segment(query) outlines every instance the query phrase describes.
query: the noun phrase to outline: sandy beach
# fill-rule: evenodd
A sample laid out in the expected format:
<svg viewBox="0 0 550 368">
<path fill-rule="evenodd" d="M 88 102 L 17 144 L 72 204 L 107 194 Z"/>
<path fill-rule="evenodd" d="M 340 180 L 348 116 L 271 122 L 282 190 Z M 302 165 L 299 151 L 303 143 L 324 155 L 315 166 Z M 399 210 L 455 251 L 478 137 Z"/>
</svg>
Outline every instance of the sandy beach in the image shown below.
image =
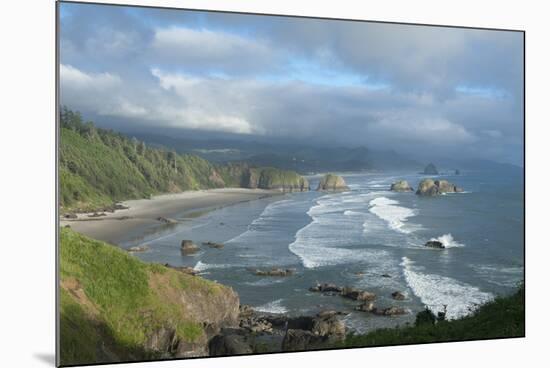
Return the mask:
<svg viewBox="0 0 550 368">
<path fill-rule="evenodd" d="M 216 189 L 184 192 L 180 193 L 159 195 L 149 199 L 129 200 L 121 203 L 129 209 L 118 210 L 113 213 L 106 212 L 104 216 L 98 217 L 90 217 L 91 213 L 78 214 L 78 219 L 61 219 L 60 226 L 68 225 L 74 230 L 93 238 L 116 244 L 128 233 L 141 227 L 165 226 L 165 222 L 159 221 L 159 217 L 179 221 L 185 220 L 185 214 L 192 216 L 193 213 L 210 210 L 246 201 L 254 200 L 283 193 L 278 191 L 255 189 L 231 188 Z M 184 218 L 178 218 L 182 213 Z"/>
</svg>

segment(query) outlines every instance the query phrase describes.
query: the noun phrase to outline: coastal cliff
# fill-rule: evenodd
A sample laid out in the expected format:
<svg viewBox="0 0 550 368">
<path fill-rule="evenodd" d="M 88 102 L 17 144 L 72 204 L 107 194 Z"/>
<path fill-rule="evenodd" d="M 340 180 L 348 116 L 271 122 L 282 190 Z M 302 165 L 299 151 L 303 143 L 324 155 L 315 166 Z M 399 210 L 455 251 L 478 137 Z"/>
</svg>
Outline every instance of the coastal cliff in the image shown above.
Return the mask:
<svg viewBox="0 0 550 368">
<path fill-rule="evenodd" d="M 205 356 L 209 354 L 208 341 L 224 328 L 237 326 L 239 314 L 239 297 L 231 288 L 157 264 L 147 264 L 116 247 L 86 237 L 66 228 L 62 228 L 60 234 L 60 282 L 61 356 L 63 365 L 100 363 L 149 359 Z"/>
<path fill-rule="evenodd" d="M 79 114 L 64 108 L 61 114 L 59 164 L 61 212 L 112 211 L 117 201 L 145 198 L 162 193 L 176 193 L 189 190 L 233 187 L 271 189 L 289 192 L 309 190 L 309 184 L 306 179 L 295 172 L 273 168 L 251 167 L 245 164 L 218 165 L 192 154 L 179 154 L 170 150 L 148 146 L 143 142 L 109 130 L 98 128 L 91 122 L 84 122 Z"/>
</svg>

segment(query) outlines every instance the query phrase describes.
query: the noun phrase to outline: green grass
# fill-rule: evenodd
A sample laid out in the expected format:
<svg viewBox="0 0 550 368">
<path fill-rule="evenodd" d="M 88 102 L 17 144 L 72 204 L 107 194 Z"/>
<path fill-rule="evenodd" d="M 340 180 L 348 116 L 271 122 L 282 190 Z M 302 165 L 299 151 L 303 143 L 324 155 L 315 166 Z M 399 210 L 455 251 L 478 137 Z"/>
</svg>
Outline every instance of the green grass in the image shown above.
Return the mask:
<svg viewBox="0 0 550 368">
<path fill-rule="evenodd" d="M 524 287 L 520 286 L 517 292 L 510 296 L 498 297 L 493 301 L 482 306 L 472 315 L 460 319 L 447 321 L 440 321 L 436 323 L 417 323 L 413 326 L 388 329 L 380 329 L 364 335 L 349 335 L 341 347 L 358 347 L 391 345 L 421 343 L 498 338 L 511 337 L 521 337 L 525 335 L 525 307 Z"/>
<path fill-rule="evenodd" d="M 244 179 L 252 170 L 257 186 L 267 189 L 285 183 L 298 186 L 304 179 L 293 171 L 286 171 L 270 168 L 264 169 L 249 168 L 244 164 L 222 165 L 215 165 L 197 156 L 186 154 L 180 155 L 168 150 L 148 147 L 144 143 L 109 130 L 97 128 L 90 122 L 84 123 L 79 113 L 63 108 L 61 115 L 59 170 L 60 176 L 60 201 L 62 213 L 99 210 L 111 206 L 118 201 L 141 198 L 147 198 L 154 194 L 223 187 L 249 187 Z"/>
<path fill-rule="evenodd" d="M 194 342 L 203 336 L 204 332 L 200 322 L 187 315 L 180 301 L 181 292 L 187 291 L 202 297 L 220 292 L 224 287 L 208 280 L 184 274 L 157 264 L 147 264 L 116 247 L 86 237 L 66 228 L 62 228 L 60 234 L 61 315 L 61 356 L 62 364 L 90 363 L 109 360 L 108 352 L 101 348 L 101 344 L 107 344 L 108 350 L 121 360 L 148 359 L 153 353 L 144 351 L 143 347 L 149 336 L 162 327 L 174 328 L 178 337 L 188 342 Z"/>
</svg>

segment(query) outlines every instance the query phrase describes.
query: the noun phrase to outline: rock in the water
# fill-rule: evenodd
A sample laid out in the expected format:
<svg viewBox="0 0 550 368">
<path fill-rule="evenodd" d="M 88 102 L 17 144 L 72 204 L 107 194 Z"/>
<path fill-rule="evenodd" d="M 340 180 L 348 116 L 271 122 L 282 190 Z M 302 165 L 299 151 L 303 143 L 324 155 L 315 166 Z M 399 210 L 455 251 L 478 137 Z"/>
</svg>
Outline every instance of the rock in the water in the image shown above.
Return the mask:
<svg viewBox="0 0 550 368">
<path fill-rule="evenodd" d="M 157 218 L 157 221 L 167 224 L 177 224 L 178 222 L 177 220 L 169 218 L 163 217 L 162 216 Z"/>
<path fill-rule="evenodd" d="M 433 163 L 429 163 L 425 168 L 423 172 L 423 174 L 428 175 L 438 175 L 439 173 L 436 167 Z"/>
<path fill-rule="evenodd" d="M 349 190 L 349 188 L 342 177 L 337 175 L 331 174 L 326 174 L 320 181 L 316 191 L 332 191 L 330 192 L 338 191 L 342 191 Z"/>
<path fill-rule="evenodd" d="M 411 192 L 415 190 L 409 185 L 409 183 L 405 180 L 401 180 L 391 184 L 390 190 L 392 191 L 399 192 Z"/>
<path fill-rule="evenodd" d="M 309 291 L 316 292 L 331 292 L 340 293 L 342 292 L 342 288 L 336 285 L 327 283 L 321 284 L 320 285 L 319 283 L 314 286 L 309 288 Z"/>
<path fill-rule="evenodd" d="M 403 315 L 407 313 L 406 309 L 404 308 L 392 306 L 392 307 L 387 308 L 383 309 L 373 308 L 375 309 L 371 312 L 378 315 L 388 316 Z"/>
<path fill-rule="evenodd" d="M 219 243 L 209 241 L 207 242 L 203 242 L 202 244 L 211 248 L 221 249 L 225 246 L 223 245 L 225 244 Z"/>
<path fill-rule="evenodd" d="M 182 253 L 187 254 L 191 254 L 195 253 L 199 251 L 199 247 L 198 246 L 194 244 L 192 240 L 182 240 L 181 245 L 181 249 Z"/>
<path fill-rule="evenodd" d="M 445 247 L 442 242 L 441 242 L 437 240 L 431 240 L 427 242 L 426 241 L 425 247 L 435 248 L 438 249 L 445 249 Z"/>
<path fill-rule="evenodd" d="M 225 335 L 221 334 L 213 337 L 208 344 L 210 356 L 224 356 L 231 355 L 250 354 L 253 352 L 253 348 L 247 340 L 245 336 L 236 334 Z"/>
<path fill-rule="evenodd" d="M 258 276 L 280 276 L 282 277 L 289 276 L 293 275 L 295 271 L 292 269 L 286 269 L 274 268 L 270 270 L 256 270 L 255 269 L 254 274 Z"/>
<path fill-rule="evenodd" d="M 149 245 L 141 244 L 143 245 L 134 246 L 129 248 L 128 251 L 129 252 L 144 252 L 149 250 L 150 248 L 147 246 Z"/>
<path fill-rule="evenodd" d="M 463 189 L 451 183 L 446 180 L 423 179 L 419 184 L 416 193 L 417 195 L 426 196 L 435 196 L 440 194 L 447 193 L 463 192 Z"/>
<path fill-rule="evenodd" d="M 401 301 L 406 299 L 405 295 L 402 293 L 398 291 L 396 291 L 391 294 L 391 295 L 394 300 L 397 300 Z"/>
<path fill-rule="evenodd" d="M 375 308 L 374 303 L 372 302 L 366 302 L 356 307 L 355 309 L 359 311 L 368 312 L 372 312 Z"/>
<path fill-rule="evenodd" d="M 455 175 L 460 175 L 460 171 L 457 169 L 455 169 Z"/>
<path fill-rule="evenodd" d="M 376 294 L 365 291 L 360 290 L 353 288 L 348 287 L 344 287 L 341 292 L 343 297 L 355 300 L 362 301 L 370 301 L 376 299 Z"/>
</svg>

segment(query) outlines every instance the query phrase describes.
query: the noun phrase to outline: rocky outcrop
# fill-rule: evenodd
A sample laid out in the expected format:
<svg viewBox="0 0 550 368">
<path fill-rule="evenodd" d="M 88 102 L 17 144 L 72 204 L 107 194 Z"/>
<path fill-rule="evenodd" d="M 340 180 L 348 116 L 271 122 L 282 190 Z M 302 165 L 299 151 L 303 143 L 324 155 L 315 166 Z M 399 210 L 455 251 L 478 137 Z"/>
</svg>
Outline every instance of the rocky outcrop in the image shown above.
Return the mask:
<svg viewBox="0 0 550 368">
<path fill-rule="evenodd" d="M 391 295 L 394 300 L 397 300 L 401 301 L 406 299 L 405 295 L 402 293 L 398 291 L 396 291 L 391 294 Z"/>
<path fill-rule="evenodd" d="M 362 301 L 371 301 L 375 299 L 376 298 L 376 294 L 366 291 L 359 290 L 354 288 L 346 287 L 345 286 L 342 290 L 342 296 L 353 300 Z"/>
<path fill-rule="evenodd" d="M 309 288 L 309 291 L 315 292 L 332 293 L 341 293 L 342 291 L 342 287 L 336 286 L 338 285 L 326 283 L 322 284 L 317 283 L 315 286 Z"/>
<path fill-rule="evenodd" d="M 423 174 L 428 175 L 438 175 L 439 173 L 436 167 L 433 163 L 429 163 L 425 168 L 423 172 Z"/>
<path fill-rule="evenodd" d="M 227 331 L 223 334 L 217 335 L 211 339 L 208 345 L 209 353 L 210 356 L 221 356 L 236 355 L 249 354 L 253 353 L 253 348 L 251 343 L 241 331 L 237 330 Z"/>
<path fill-rule="evenodd" d="M 346 184 L 344 180 L 341 176 L 332 174 L 326 174 L 320 181 L 317 188 L 317 191 L 327 191 L 331 192 L 344 191 L 349 190 L 349 188 Z"/>
<path fill-rule="evenodd" d="M 445 249 L 445 247 L 443 243 L 437 240 L 431 240 L 425 243 L 425 247 L 433 248 L 438 249 Z"/>
<path fill-rule="evenodd" d="M 260 189 L 277 190 L 283 192 L 300 192 L 309 191 L 310 188 L 308 180 L 294 171 L 282 170 L 274 168 L 264 168 L 260 169 L 254 168 L 245 168 L 242 175 L 240 186 L 242 187 L 254 189 L 258 188 Z"/>
<path fill-rule="evenodd" d="M 423 179 L 419 184 L 416 193 L 417 195 L 426 196 L 435 196 L 441 194 L 448 193 L 463 192 L 463 189 L 451 183 L 446 180 Z"/>
<path fill-rule="evenodd" d="M 288 327 L 282 343 L 282 347 L 283 351 L 299 351 L 325 348 L 345 339 L 346 331 L 344 323 L 339 318 L 340 313 L 333 311 L 328 311 L 320 313 L 313 317 L 300 317 L 288 320 Z"/>
<path fill-rule="evenodd" d="M 392 191 L 399 192 L 411 192 L 415 190 L 409 185 L 409 183 L 405 180 L 401 180 L 391 184 L 390 190 Z"/>
<path fill-rule="evenodd" d="M 373 302 L 366 302 L 354 308 L 358 311 L 368 312 L 376 315 L 383 316 L 392 316 L 403 315 L 408 313 L 406 309 L 401 307 L 397 307 L 393 306 L 385 308 L 379 308 L 375 306 Z"/>
<path fill-rule="evenodd" d="M 201 249 L 196 245 L 194 244 L 192 240 L 182 240 L 181 245 L 181 252 L 186 255 L 193 254 L 199 251 Z"/>
</svg>

